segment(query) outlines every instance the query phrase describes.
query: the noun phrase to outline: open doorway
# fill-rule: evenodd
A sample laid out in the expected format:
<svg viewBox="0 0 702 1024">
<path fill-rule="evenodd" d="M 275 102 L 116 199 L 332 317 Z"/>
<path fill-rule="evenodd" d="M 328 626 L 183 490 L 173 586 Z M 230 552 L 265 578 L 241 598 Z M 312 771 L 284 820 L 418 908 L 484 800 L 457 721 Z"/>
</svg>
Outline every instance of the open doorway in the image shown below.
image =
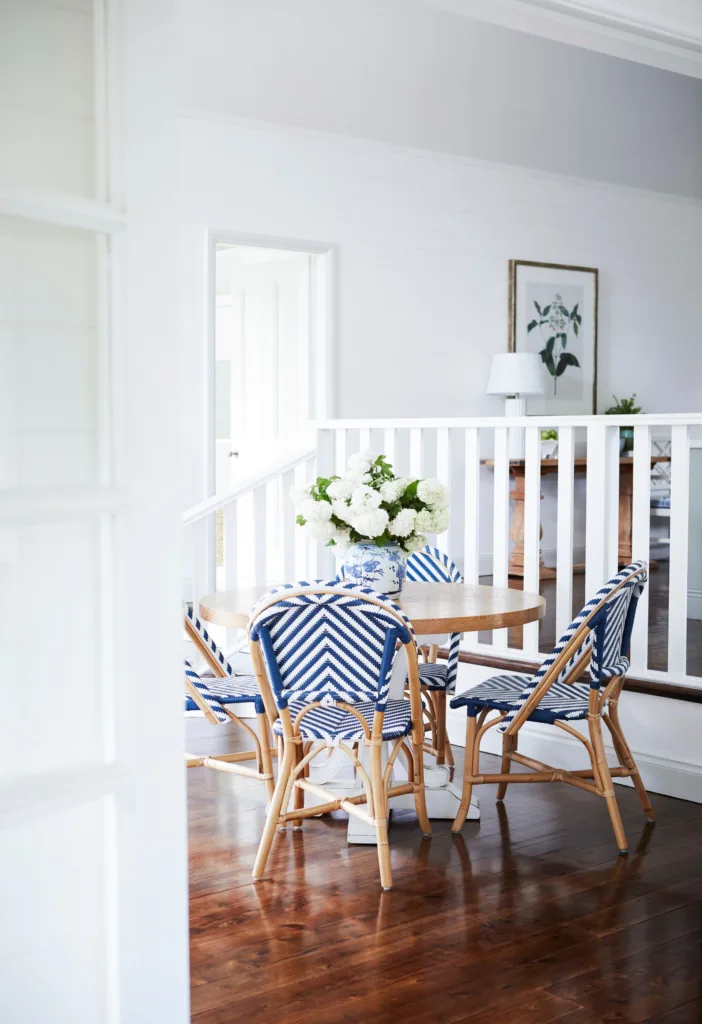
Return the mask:
<svg viewBox="0 0 702 1024">
<path fill-rule="evenodd" d="M 212 257 L 214 275 L 211 358 L 211 398 L 210 493 L 224 496 L 244 480 L 284 457 L 302 439 L 312 420 L 331 416 L 331 358 L 329 301 L 331 252 L 328 246 L 265 243 L 218 236 L 213 238 Z"/>
</svg>

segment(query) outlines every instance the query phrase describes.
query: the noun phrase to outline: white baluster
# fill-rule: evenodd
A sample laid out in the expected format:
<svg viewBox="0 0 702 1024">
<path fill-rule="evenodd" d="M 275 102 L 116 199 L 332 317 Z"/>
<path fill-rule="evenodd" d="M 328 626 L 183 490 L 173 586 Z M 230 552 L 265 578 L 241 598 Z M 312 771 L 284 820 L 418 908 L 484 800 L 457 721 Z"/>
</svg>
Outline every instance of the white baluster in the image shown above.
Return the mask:
<svg viewBox="0 0 702 1024">
<path fill-rule="evenodd" d="M 235 500 L 223 507 L 223 554 L 224 586 L 226 590 L 236 589 L 238 580 L 238 502 Z"/>
<path fill-rule="evenodd" d="M 669 585 L 668 642 L 668 672 L 673 673 L 687 673 L 687 627 L 689 523 L 689 465 L 690 459 L 688 439 L 689 428 L 685 425 L 674 425 L 671 429 L 671 493 Z"/>
<path fill-rule="evenodd" d="M 479 578 L 479 503 L 480 481 L 480 438 L 479 429 L 474 426 L 465 429 L 465 504 L 464 527 L 464 582 L 477 585 Z"/>
<path fill-rule="evenodd" d="M 620 458 L 620 432 L 618 427 L 606 427 L 605 443 L 606 461 L 605 465 L 606 483 L 606 501 L 605 516 L 606 550 L 605 554 L 606 562 L 605 574 L 607 579 L 612 578 L 618 572 L 619 562 L 619 518 Z"/>
<path fill-rule="evenodd" d="M 253 567 L 254 577 L 254 585 L 259 586 L 268 582 L 267 549 L 267 497 L 265 485 L 259 485 L 253 492 L 254 559 Z"/>
<path fill-rule="evenodd" d="M 508 587 L 509 537 L 509 491 L 508 427 L 495 427 L 494 450 L 494 490 L 493 513 L 493 587 Z M 493 629 L 493 646 L 506 649 L 508 641 L 508 629 Z"/>
<path fill-rule="evenodd" d="M 451 436 L 448 428 L 438 428 L 436 442 L 436 476 L 441 482 L 450 486 L 451 480 Z M 437 536 L 437 546 L 450 554 L 451 550 L 450 535 L 451 523 L 449 529 Z"/>
<path fill-rule="evenodd" d="M 524 590 L 533 593 L 539 593 L 540 531 L 540 501 L 541 441 L 539 428 L 530 426 L 525 429 L 525 483 L 524 506 Z M 537 656 L 539 651 L 539 623 L 537 621 L 523 626 L 523 648 L 530 658 Z"/>
<path fill-rule="evenodd" d="M 410 428 L 409 435 L 409 474 L 412 478 L 417 479 L 422 477 L 423 437 L 423 430 L 420 428 Z"/>
<path fill-rule="evenodd" d="M 212 547 L 210 540 L 210 521 L 213 516 L 209 515 L 192 524 L 193 548 L 193 608 L 196 614 L 199 614 L 199 601 L 214 590 Z"/>
<path fill-rule="evenodd" d="M 586 522 L 586 560 L 585 591 L 586 599 L 592 597 L 608 579 L 607 524 L 607 464 L 606 427 L 604 422 L 597 421 L 587 426 Z"/>
<path fill-rule="evenodd" d="M 632 516 L 632 561 L 641 560 L 649 561 L 650 551 L 650 514 L 651 439 L 649 426 L 635 426 L 634 431 Z M 649 586 L 646 586 L 638 603 L 631 644 L 631 665 L 633 674 L 647 669 L 648 661 Z"/>
<path fill-rule="evenodd" d="M 359 432 L 360 451 L 371 449 L 371 432 L 370 428 L 361 428 Z"/>
<path fill-rule="evenodd" d="M 383 432 L 383 453 L 386 457 L 387 461 L 394 467 L 396 475 L 401 475 L 398 471 L 395 465 L 396 460 L 397 442 L 398 431 L 393 428 L 386 428 Z"/>
<path fill-rule="evenodd" d="M 279 492 L 279 512 L 281 519 L 281 543 L 282 551 L 281 556 L 282 582 L 295 582 L 295 532 L 297 528 L 295 522 L 295 511 L 289 496 L 291 489 L 294 485 L 294 470 L 289 470 L 281 476 Z"/>
<path fill-rule="evenodd" d="M 573 428 L 569 426 L 559 427 L 558 450 L 557 498 L 557 564 L 556 601 L 556 636 L 561 637 L 573 618 L 573 546 L 574 524 L 574 435 Z"/>
<path fill-rule="evenodd" d="M 338 428 L 335 432 L 335 475 L 343 475 L 346 469 L 348 457 L 347 446 L 347 431 L 342 428 Z"/>
</svg>

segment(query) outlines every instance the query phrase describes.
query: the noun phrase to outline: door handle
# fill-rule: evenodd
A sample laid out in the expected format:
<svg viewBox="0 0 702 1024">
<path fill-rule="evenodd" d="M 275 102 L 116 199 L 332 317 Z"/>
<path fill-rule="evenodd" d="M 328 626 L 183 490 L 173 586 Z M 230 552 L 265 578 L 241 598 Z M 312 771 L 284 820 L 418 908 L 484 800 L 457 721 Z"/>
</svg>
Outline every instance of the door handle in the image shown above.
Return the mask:
<svg viewBox="0 0 702 1024">
<path fill-rule="evenodd" d="M 239 452 L 234 450 L 230 450 L 228 453 L 228 457 L 239 457 Z"/>
</svg>

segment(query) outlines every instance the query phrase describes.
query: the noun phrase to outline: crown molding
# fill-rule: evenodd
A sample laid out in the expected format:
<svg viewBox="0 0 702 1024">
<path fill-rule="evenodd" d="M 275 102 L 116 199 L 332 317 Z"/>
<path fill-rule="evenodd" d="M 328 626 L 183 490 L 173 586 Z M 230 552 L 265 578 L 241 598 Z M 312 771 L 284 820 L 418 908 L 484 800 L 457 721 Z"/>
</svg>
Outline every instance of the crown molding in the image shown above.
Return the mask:
<svg viewBox="0 0 702 1024">
<path fill-rule="evenodd" d="M 419 0 L 423 5 L 600 52 L 697 78 L 702 78 L 702 5 L 695 0 Z"/>
</svg>

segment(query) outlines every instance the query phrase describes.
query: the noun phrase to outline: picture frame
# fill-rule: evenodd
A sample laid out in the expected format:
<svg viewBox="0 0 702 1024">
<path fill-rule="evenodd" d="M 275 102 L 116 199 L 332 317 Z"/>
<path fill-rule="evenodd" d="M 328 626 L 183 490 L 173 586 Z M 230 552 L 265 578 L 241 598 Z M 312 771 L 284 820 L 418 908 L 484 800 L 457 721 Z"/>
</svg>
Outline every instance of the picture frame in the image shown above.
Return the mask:
<svg viewBox="0 0 702 1024">
<path fill-rule="evenodd" d="M 541 356 L 544 373 L 544 395 L 531 397 L 529 401 L 530 415 L 595 415 L 597 407 L 598 295 L 599 291 L 598 269 L 594 268 L 524 260 L 509 260 L 508 351 L 537 353 Z"/>
</svg>

